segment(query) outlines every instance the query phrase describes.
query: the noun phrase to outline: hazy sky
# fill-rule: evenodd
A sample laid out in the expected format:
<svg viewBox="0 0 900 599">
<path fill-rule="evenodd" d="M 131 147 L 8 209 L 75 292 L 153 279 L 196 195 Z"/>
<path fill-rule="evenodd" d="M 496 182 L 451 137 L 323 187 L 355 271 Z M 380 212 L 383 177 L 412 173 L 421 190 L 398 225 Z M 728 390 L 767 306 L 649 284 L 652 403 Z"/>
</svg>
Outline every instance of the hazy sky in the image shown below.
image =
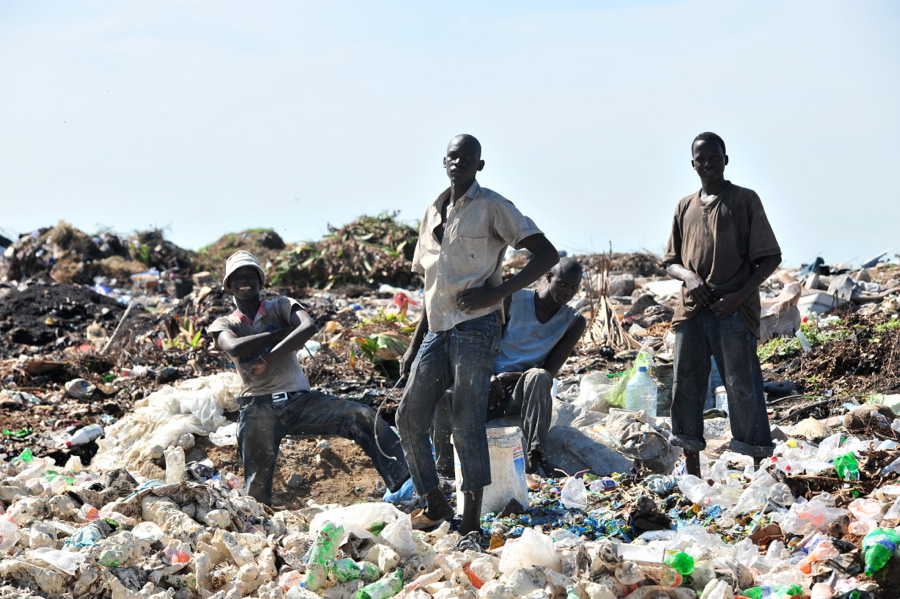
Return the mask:
<svg viewBox="0 0 900 599">
<path fill-rule="evenodd" d="M 415 222 L 448 181 L 440 163 L 449 138 L 464 131 L 481 138 L 487 163 L 479 182 L 510 198 L 543 229 L 558 247 L 573 252 L 663 250 L 676 202 L 700 186 L 690 166 L 690 142 L 697 133 L 711 129 L 724 137 L 731 162 L 725 176 L 759 193 L 784 251 L 785 265 L 797 266 L 821 254 L 827 263 L 863 261 L 890 247 L 900 253 L 896 175 L 900 154 L 900 5 L 896 2 L 769 1 L 515 2 L 146 1 L 1 1 L 0 14 L 0 232 L 11 237 L 64 219 L 90 233 L 106 228 L 123 234 L 158 227 L 176 244 L 195 250 L 229 232 L 271 226 L 287 241 L 312 240 L 360 215 L 397 210 L 401 219 Z"/>
</svg>

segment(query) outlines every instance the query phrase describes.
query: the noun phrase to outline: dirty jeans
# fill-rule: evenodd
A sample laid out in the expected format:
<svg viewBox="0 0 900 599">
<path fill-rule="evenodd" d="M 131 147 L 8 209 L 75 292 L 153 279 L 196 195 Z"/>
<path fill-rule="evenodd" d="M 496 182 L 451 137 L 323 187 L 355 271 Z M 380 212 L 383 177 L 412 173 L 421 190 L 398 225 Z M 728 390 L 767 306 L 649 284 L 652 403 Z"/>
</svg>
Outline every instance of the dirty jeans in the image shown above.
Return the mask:
<svg viewBox="0 0 900 599">
<path fill-rule="evenodd" d="M 499 352 L 500 322 L 495 312 L 459 324 L 447 331 L 427 333 L 417 355 L 396 416 L 396 421 L 416 491 L 422 496 L 437 487 L 439 482 L 430 439 L 433 417 L 439 402 L 448 388 L 454 387 L 454 398 L 451 411 L 452 431 L 461 465 L 463 491 L 478 490 L 491 483 L 490 464 L 485 424 L 488 394 L 494 359 Z"/>
<path fill-rule="evenodd" d="M 675 442 L 686 450 L 701 451 L 706 448 L 702 415 L 710 371 L 710 354 L 714 357 L 728 395 L 728 409 L 732 433 L 730 450 L 754 457 L 771 457 L 774 448 L 766 409 L 762 376 L 756 351 L 757 339 L 748 330 L 741 314 L 737 311 L 720 319 L 707 306 L 692 318 L 678 327 L 675 332 L 674 371 L 671 417 Z"/>
<path fill-rule="evenodd" d="M 487 420 L 508 416 L 521 416 L 521 426 L 525 439 L 526 454 L 536 452 L 545 453 L 552 415 L 552 391 L 553 377 L 545 369 L 533 368 L 522 374 L 513 390 L 498 407 L 488 410 Z M 453 476 L 453 446 L 450 441 L 450 422 L 452 394 L 448 393 L 440 402 L 434 416 L 433 429 L 433 437 L 438 471 L 444 476 Z"/>
<path fill-rule="evenodd" d="M 290 393 L 287 398 L 274 400 L 267 396 L 253 398 L 239 410 L 238 443 L 243 463 L 246 493 L 264 504 L 271 505 L 273 478 L 280 441 L 287 435 L 336 435 L 355 441 L 370 458 L 389 489 L 394 492 L 409 478 L 408 469 L 397 435 L 383 419 L 377 417 L 377 442 L 375 437 L 376 413 L 370 407 L 315 391 Z"/>
</svg>

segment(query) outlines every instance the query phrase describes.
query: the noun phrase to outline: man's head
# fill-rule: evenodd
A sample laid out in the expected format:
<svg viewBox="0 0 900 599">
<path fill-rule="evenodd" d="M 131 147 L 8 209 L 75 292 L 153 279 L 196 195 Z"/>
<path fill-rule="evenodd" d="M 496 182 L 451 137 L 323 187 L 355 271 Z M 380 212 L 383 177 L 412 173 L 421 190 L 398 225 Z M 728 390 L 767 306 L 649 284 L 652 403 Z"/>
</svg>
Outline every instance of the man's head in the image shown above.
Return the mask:
<svg viewBox="0 0 900 599">
<path fill-rule="evenodd" d="M 724 177 L 724 167 L 729 163 L 725 148 L 725 143 L 719 135 L 711 132 L 705 132 L 696 136 L 692 144 L 692 159 L 691 164 L 703 182 L 714 182 L 720 180 Z"/>
<path fill-rule="evenodd" d="M 561 257 L 559 261 L 546 276 L 548 283 L 548 290 L 555 303 L 562 305 L 566 304 L 573 298 L 579 287 L 582 277 L 583 270 L 581 264 L 575 260 L 569 257 Z"/>
<path fill-rule="evenodd" d="M 452 185 L 469 187 L 475 179 L 477 172 L 482 170 L 485 164 L 481 157 L 481 144 L 473 135 L 461 134 L 453 138 L 448 146 L 446 155 L 442 161 Z"/>
<path fill-rule="evenodd" d="M 227 259 L 223 286 L 226 292 L 236 295 L 252 295 L 255 291 L 257 295 L 265 282 L 265 273 L 260 264 L 259 260 L 252 254 L 244 250 L 238 250 Z"/>
</svg>

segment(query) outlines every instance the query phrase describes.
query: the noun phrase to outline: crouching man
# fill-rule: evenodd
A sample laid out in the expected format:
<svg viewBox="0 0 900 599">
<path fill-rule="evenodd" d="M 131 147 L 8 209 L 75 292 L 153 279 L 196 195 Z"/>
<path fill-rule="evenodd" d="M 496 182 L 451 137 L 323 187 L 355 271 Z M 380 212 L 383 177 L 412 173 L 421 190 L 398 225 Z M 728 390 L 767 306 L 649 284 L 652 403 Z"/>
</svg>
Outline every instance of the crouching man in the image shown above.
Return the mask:
<svg viewBox="0 0 900 599">
<path fill-rule="evenodd" d="M 548 475 L 551 470 L 544 459 L 552 415 L 552 381 L 571 353 L 587 327 L 584 317 L 568 303 L 578 290 L 582 275 L 582 266 L 572 258 L 564 257 L 546 276 L 546 284 L 541 290 L 522 289 L 504 299 L 504 313 L 508 315 L 500 341 L 500 353 L 495 359 L 489 397 L 488 419 L 510 416 L 520 417 L 527 453 L 527 472 L 536 473 L 541 466 Z M 434 441 L 439 472 L 452 477 L 453 460 L 449 421 L 451 394 L 447 394 L 435 415 Z"/>
<path fill-rule="evenodd" d="M 410 476 L 398 437 L 386 422 L 378 418 L 372 408 L 312 390 L 297 357 L 297 352 L 317 331 L 312 319 L 297 300 L 285 297 L 263 300 L 260 292 L 265 282 L 265 274 L 257 258 L 241 249 L 227 259 L 223 288 L 234 297 L 237 308 L 231 315 L 218 318 L 208 329 L 218 347 L 232 359 L 242 382 L 238 431 L 239 450 L 243 464 L 246 492 L 260 502 L 271 506 L 273 478 L 280 441 L 287 435 L 337 435 L 355 441 L 370 458 L 389 489 L 396 492 Z"/>
</svg>

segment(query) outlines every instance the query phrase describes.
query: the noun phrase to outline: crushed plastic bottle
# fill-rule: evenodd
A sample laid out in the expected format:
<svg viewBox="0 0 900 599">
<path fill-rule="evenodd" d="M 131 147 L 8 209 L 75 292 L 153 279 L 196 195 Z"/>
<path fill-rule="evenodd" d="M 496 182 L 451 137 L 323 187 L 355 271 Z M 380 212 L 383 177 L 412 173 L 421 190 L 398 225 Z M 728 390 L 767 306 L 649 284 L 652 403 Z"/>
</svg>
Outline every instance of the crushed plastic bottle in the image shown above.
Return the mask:
<svg viewBox="0 0 900 599">
<path fill-rule="evenodd" d="M 356 593 L 354 599 L 387 599 L 397 594 L 403 588 L 403 570 L 398 568 L 388 576 L 365 586 Z"/>
<path fill-rule="evenodd" d="M 639 565 L 630 561 L 625 561 L 615 569 L 614 575 L 617 581 L 624 585 L 633 585 L 645 579 L 645 576 Z"/>
<path fill-rule="evenodd" d="M 327 568 L 332 574 L 338 583 L 343 583 L 351 580 L 360 579 L 366 582 L 372 582 L 379 579 L 381 574 L 377 566 L 373 563 L 364 561 L 358 562 L 350 558 L 344 558 L 342 559 L 329 562 Z"/>
<path fill-rule="evenodd" d="M 741 595 L 750 599 L 775 599 L 781 597 L 786 597 L 790 595 L 795 595 L 799 596 L 803 594 L 803 588 L 798 584 L 792 584 L 790 585 L 782 585 L 754 587 L 744 590 Z"/>
<path fill-rule="evenodd" d="M 689 576 L 694 572 L 695 563 L 692 556 L 682 551 L 675 552 L 669 552 L 669 554 L 665 560 L 665 564 L 679 573 L 683 576 Z"/>
<path fill-rule="evenodd" d="M 810 592 L 810 599 L 832 599 L 834 591 L 830 586 L 824 583 L 815 583 Z"/>
<path fill-rule="evenodd" d="M 343 535 L 344 530 L 341 525 L 337 525 L 330 521 L 325 521 L 320 531 L 310 550 L 304 583 L 306 588 L 314 592 L 326 585 L 327 577 L 327 564 L 334 559 L 337 547 L 337 542 Z"/>
<path fill-rule="evenodd" d="M 869 576 L 886 565 L 897 548 L 900 543 L 900 535 L 895 530 L 887 528 L 877 528 L 864 537 L 862 544 L 865 563 L 865 574 Z"/>
<path fill-rule="evenodd" d="M 18 528 L 14 522 L 5 519 L 0 521 L 0 555 L 4 554 L 17 543 L 20 537 L 18 530 Z"/>
<path fill-rule="evenodd" d="M 180 446 L 174 446 L 165 449 L 164 454 L 166 467 L 165 471 L 167 484 L 173 484 L 185 482 L 186 478 L 186 466 L 184 449 Z"/>
<path fill-rule="evenodd" d="M 810 550 L 806 557 L 801 560 L 798 565 L 799 569 L 805 574 L 811 574 L 813 564 L 817 562 L 837 557 L 840 553 L 835 547 L 831 541 L 827 539 L 823 539 L 816 543 Z"/>
<path fill-rule="evenodd" d="M 839 477 L 843 480 L 854 481 L 859 480 L 859 471 L 857 458 L 853 452 L 849 452 L 839 456 L 834 459 L 834 467 Z"/>
</svg>

